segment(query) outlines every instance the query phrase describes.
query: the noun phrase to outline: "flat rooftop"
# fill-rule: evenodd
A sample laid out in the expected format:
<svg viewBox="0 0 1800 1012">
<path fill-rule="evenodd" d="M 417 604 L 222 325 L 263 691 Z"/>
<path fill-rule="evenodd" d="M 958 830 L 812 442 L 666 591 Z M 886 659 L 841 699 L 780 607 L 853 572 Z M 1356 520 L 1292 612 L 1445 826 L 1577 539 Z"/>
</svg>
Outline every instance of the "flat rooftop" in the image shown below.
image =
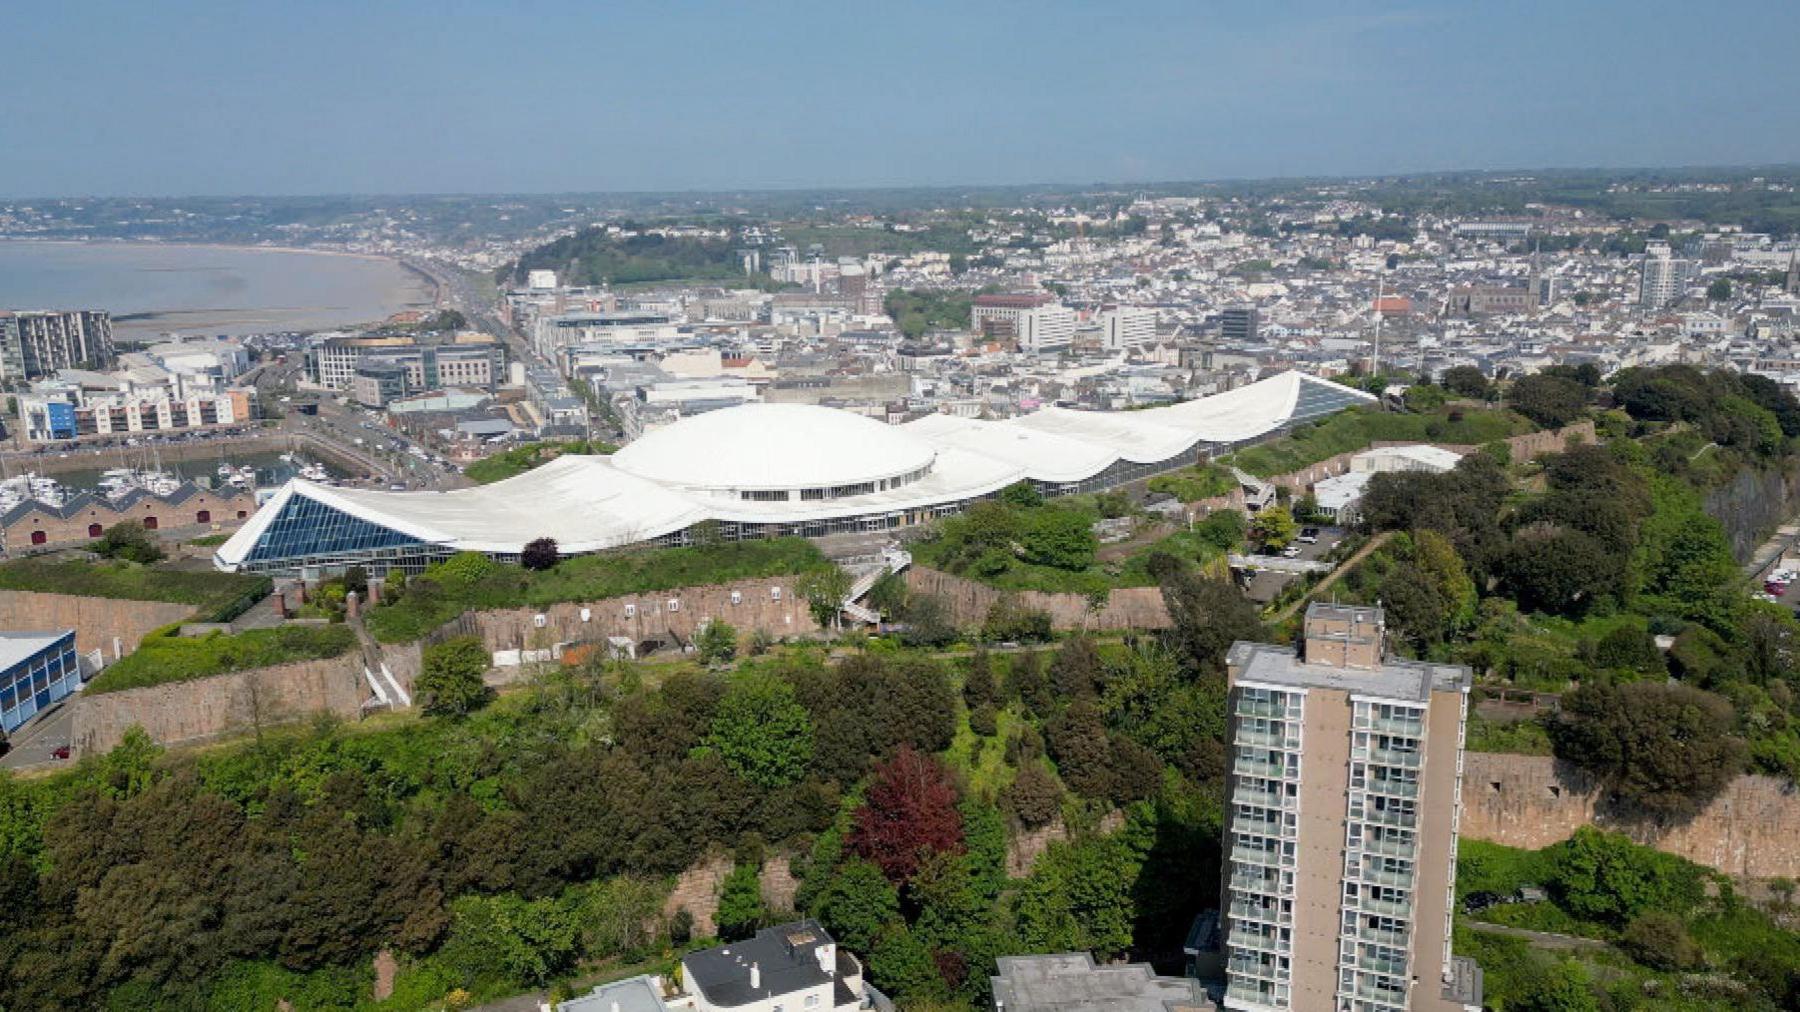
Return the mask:
<svg viewBox="0 0 1800 1012">
<path fill-rule="evenodd" d="M 1230 649 L 1227 658 L 1228 664 L 1237 671 L 1236 682 L 1254 682 L 1282 687 L 1331 689 L 1410 702 L 1427 702 L 1432 691 L 1460 691 L 1472 685 L 1472 673 L 1463 666 L 1417 661 L 1388 661 L 1375 668 L 1355 668 L 1306 662 L 1298 658 L 1291 647 L 1238 640 Z"/>
<path fill-rule="evenodd" d="M 73 634 L 73 629 L 57 632 L 0 632 L 0 671 L 8 669 L 52 646 L 60 640 Z"/>
<path fill-rule="evenodd" d="M 1088 952 L 1002 957 L 996 962 L 1000 973 L 992 978 L 995 1007 L 1011 1012 L 1174 1012 L 1211 1008 L 1197 982 L 1188 978 L 1159 976 L 1146 964 L 1098 966 Z"/>
</svg>

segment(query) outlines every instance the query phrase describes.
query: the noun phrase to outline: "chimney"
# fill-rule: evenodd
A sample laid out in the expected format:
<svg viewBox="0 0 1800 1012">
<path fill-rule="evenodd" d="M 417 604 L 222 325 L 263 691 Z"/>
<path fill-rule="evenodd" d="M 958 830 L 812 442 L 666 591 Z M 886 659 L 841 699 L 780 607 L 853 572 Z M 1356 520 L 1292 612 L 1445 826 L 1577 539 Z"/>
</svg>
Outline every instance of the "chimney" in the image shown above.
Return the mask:
<svg viewBox="0 0 1800 1012">
<path fill-rule="evenodd" d="M 754 991 L 761 989 L 759 964 L 753 962 L 750 967 L 750 987 Z"/>
</svg>

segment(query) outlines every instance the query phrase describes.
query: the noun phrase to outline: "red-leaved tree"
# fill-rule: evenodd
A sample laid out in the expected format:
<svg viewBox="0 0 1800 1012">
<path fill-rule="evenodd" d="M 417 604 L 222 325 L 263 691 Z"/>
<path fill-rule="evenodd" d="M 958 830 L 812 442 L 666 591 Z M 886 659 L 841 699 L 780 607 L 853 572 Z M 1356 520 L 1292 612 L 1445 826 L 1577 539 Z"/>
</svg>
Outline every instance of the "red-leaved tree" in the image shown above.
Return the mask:
<svg viewBox="0 0 1800 1012">
<path fill-rule="evenodd" d="M 925 858 L 935 853 L 961 851 L 963 840 L 961 817 L 956 806 L 956 792 L 946 771 L 937 761 L 903 745 L 890 760 L 877 765 L 864 803 L 854 814 L 854 822 L 847 842 L 851 851 L 873 862 L 896 886 L 909 881 Z"/>
</svg>

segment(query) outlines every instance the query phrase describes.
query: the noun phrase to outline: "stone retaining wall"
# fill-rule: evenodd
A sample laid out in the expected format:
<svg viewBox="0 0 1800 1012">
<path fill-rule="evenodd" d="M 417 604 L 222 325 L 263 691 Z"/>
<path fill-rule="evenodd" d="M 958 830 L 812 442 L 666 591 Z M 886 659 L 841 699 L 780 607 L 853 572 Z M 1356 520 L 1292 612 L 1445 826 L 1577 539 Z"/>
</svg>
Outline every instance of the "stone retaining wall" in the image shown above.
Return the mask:
<svg viewBox="0 0 1800 1012">
<path fill-rule="evenodd" d="M 1565 840 L 1584 824 L 1624 832 L 1637 841 L 1732 875 L 1756 878 L 1800 876 L 1800 794 L 1786 781 L 1768 776 L 1741 776 L 1692 821 L 1677 826 L 1625 825 L 1599 812 L 1600 790 L 1583 771 L 1549 757 L 1469 752 L 1466 756 L 1461 832 L 1464 836 L 1533 850 Z"/>
<path fill-rule="evenodd" d="M 1353 458 L 1372 449 L 1397 446 L 1430 445 L 1465 455 L 1479 449 L 1479 444 L 1455 444 L 1414 440 L 1378 440 L 1361 449 L 1344 452 L 1295 471 L 1265 479 L 1274 484 L 1286 487 L 1296 493 L 1305 491 L 1318 481 L 1348 473 Z M 1562 451 L 1571 439 L 1577 442 L 1596 442 L 1598 438 L 1593 421 L 1584 421 L 1556 430 L 1546 430 L 1508 437 L 1501 441 L 1508 445 L 1513 459 L 1519 461 L 1532 459 L 1540 455 Z"/>
<path fill-rule="evenodd" d="M 72 702 L 71 745 L 78 755 L 103 752 L 118 744 L 132 725 L 140 726 L 160 745 L 198 741 L 327 712 L 343 717 L 356 717 L 370 692 L 361 671 L 361 656 L 353 652 L 342 657 L 294 663 L 142 688 L 76 696 Z"/>
<path fill-rule="evenodd" d="M 109 661 L 115 659 L 115 638 L 118 642 L 120 655 L 132 652 L 148 632 L 193 616 L 195 609 L 192 605 L 165 602 L 111 599 L 15 590 L 0 590 L 0 632 L 39 632 L 75 629 L 77 650 L 83 654 L 100 649 Z"/>
<path fill-rule="evenodd" d="M 1044 611 L 1050 615 L 1053 628 L 1061 630 L 1161 629 L 1170 626 L 1170 619 L 1159 589 L 1154 587 L 1114 589 L 1099 608 L 1093 607 L 1086 596 L 1077 594 L 1051 594 L 1033 591 L 1010 592 L 929 568 L 915 565 L 906 571 L 905 578 L 910 591 L 933 595 L 944 601 L 956 625 L 966 627 L 980 625 L 995 602 L 1009 594 L 1018 598 L 1025 607 Z"/>
</svg>

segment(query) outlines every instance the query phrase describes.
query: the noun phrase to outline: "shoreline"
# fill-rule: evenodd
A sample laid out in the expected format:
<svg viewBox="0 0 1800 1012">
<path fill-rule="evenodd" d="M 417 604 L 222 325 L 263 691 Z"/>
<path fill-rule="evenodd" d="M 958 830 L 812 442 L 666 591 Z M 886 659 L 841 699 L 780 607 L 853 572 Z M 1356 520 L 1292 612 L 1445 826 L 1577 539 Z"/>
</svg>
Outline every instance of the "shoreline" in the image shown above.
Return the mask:
<svg viewBox="0 0 1800 1012">
<path fill-rule="evenodd" d="M 106 247 L 188 249 L 207 249 L 238 253 L 263 252 L 338 257 L 377 263 L 391 263 L 422 284 L 422 298 L 418 304 L 436 310 L 446 306 L 449 295 L 448 287 L 429 271 L 401 255 L 359 252 L 329 248 L 216 242 L 192 242 L 151 239 L 105 238 L 43 238 L 15 235 L 0 235 L 0 247 L 39 244 L 73 247 Z M 136 309 L 114 315 L 115 321 L 122 319 L 131 330 L 132 323 L 183 313 L 200 314 L 223 312 L 242 312 L 251 313 L 279 311 L 285 307 L 245 307 L 237 310 L 213 309 Z M 377 325 L 381 320 L 361 321 L 353 326 Z M 415 303 L 405 303 L 395 313 L 408 311 Z M 330 327 L 314 327 L 303 332 L 334 329 Z"/>
</svg>

